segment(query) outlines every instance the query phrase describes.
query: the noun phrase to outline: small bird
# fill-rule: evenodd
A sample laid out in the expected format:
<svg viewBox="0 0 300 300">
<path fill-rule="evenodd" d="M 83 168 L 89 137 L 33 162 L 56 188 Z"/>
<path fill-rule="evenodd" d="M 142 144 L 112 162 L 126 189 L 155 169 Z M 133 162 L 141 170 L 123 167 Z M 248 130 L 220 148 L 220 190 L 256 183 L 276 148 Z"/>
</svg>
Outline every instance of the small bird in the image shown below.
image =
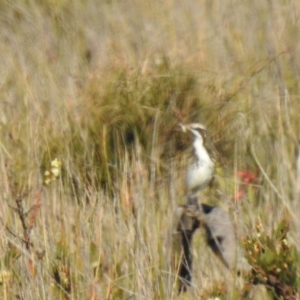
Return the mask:
<svg viewBox="0 0 300 300">
<path fill-rule="evenodd" d="M 180 124 L 181 130 L 184 132 L 190 132 L 194 137 L 193 144 L 194 152 L 193 159 L 188 167 L 187 167 L 185 179 L 186 191 L 189 206 L 196 203 L 193 203 L 194 195 L 199 191 L 205 188 L 212 182 L 214 174 L 214 163 L 207 150 L 205 146 L 206 134 L 206 130 L 205 126 L 199 123 L 192 123 L 186 125 Z"/>
<path fill-rule="evenodd" d="M 177 210 L 176 214 L 177 220 L 177 230 L 181 235 L 181 242 L 183 253 L 180 264 L 179 273 L 179 293 L 186 291 L 192 280 L 192 258 L 191 244 L 194 233 L 198 228 L 203 227 L 206 234 L 206 242 L 216 256 L 220 258 L 225 267 L 230 270 L 245 271 L 250 271 L 250 266 L 244 258 L 242 251 L 238 245 L 234 226 L 230 214 L 218 207 L 198 202 L 197 192 L 204 189 L 212 182 L 214 175 L 214 163 L 212 158 L 206 148 L 206 130 L 205 126 L 199 123 L 193 123 L 185 125 L 180 124 L 181 130 L 186 133 L 190 133 L 193 140 L 192 144 L 194 152 L 192 160 L 188 162 L 186 170 L 185 181 L 187 201 L 187 205 L 180 206 Z"/>
</svg>

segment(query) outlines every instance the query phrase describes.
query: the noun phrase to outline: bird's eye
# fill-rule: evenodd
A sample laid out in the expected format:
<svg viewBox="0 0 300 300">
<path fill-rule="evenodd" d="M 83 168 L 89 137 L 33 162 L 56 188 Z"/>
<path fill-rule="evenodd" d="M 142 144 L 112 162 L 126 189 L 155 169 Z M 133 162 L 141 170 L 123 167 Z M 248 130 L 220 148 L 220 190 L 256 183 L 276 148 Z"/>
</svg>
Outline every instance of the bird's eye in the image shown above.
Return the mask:
<svg viewBox="0 0 300 300">
<path fill-rule="evenodd" d="M 194 128 L 196 129 L 192 129 L 198 132 L 202 137 L 205 137 L 206 135 L 206 131 L 200 128 Z"/>
</svg>

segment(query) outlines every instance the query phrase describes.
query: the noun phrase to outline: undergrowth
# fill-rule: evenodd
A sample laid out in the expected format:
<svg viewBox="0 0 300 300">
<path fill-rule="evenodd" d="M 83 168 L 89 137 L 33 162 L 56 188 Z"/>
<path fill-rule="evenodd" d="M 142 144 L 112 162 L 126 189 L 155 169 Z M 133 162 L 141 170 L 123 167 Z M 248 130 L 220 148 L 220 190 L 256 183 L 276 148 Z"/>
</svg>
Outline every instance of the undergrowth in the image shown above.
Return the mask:
<svg viewBox="0 0 300 300">
<path fill-rule="evenodd" d="M 220 206 L 231 214 L 239 239 L 244 241 L 245 254 L 253 268 L 253 273 L 240 277 L 234 276 L 230 286 L 219 263 L 206 246 L 200 230 L 196 235 L 193 250 L 194 263 L 192 288 L 182 298 L 249 299 L 298 299 L 299 282 L 295 279 L 299 274 L 299 172 L 297 168 L 299 131 L 299 4 L 295 2 L 240 2 L 224 1 L 220 3 L 185 1 L 134 1 L 130 5 L 122 1 L 74 1 L 72 5 L 63 0 L 46 1 L 1 2 L 0 7 L 1 40 L 0 101 L 0 219 L 1 223 L 0 294 L 3 299 L 177 299 L 176 279 L 179 259 L 173 236 L 174 211 L 179 203 L 185 203 L 183 175 L 189 141 L 178 132 L 178 123 L 200 122 L 206 125 L 211 146 L 216 162 L 216 178 L 211 190 L 200 195 L 203 202 Z M 257 232 L 256 224 L 260 224 L 264 231 Z"/>
</svg>

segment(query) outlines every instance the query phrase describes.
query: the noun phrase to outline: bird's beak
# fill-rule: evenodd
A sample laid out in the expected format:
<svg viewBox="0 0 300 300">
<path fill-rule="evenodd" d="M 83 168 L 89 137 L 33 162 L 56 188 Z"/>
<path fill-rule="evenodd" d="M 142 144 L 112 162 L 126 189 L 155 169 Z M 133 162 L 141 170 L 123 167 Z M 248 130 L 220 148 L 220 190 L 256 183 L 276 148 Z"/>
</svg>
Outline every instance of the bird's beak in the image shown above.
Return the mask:
<svg viewBox="0 0 300 300">
<path fill-rule="evenodd" d="M 199 123 L 200 126 L 203 131 L 206 131 L 207 130 L 205 126 L 203 124 Z"/>
<path fill-rule="evenodd" d="M 182 131 L 185 132 L 189 129 L 188 126 L 189 125 L 184 125 L 180 123 L 179 126 Z"/>
</svg>

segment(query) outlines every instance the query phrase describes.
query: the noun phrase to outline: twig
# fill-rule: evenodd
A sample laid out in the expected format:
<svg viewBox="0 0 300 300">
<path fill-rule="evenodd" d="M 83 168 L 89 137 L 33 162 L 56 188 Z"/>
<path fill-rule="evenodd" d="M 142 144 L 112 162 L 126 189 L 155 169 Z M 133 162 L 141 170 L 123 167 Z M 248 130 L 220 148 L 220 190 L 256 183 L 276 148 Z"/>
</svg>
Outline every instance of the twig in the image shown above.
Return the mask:
<svg viewBox="0 0 300 300">
<path fill-rule="evenodd" d="M 30 232 L 32 228 L 33 228 L 37 214 L 41 205 L 41 198 L 43 190 L 43 186 L 40 190 L 39 194 L 37 196 L 36 203 L 32 206 L 31 210 L 33 211 L 29 221 L 29 230 Z"/>
<path fill-rule="evenodd" d="M 35 274 L 35 263 L 32 250 L 33 246 L 34 246 L 31 240 L 30 234 L 34 226 L 37 214 L 41 205 L 41 199 L 43 188 L 41 188 L 36 198 L 34 205 L 25 213 L 24 210 L 23 199 L 28 196 L 29 192 L 22 195 L 17 196 L 15 202 L 16 200 L 16 207 L 9 206 L 18 214 L 23 230 L 23 238 L 19 237 L 14 233 L 12 231 L 9 227 L 5 225 L 6 230 L 15 237 L 19 238 L 25 245 L 26 250 L 29 257 L 29 269 L 32 276 L 36 275 Z"/>
</svg>

